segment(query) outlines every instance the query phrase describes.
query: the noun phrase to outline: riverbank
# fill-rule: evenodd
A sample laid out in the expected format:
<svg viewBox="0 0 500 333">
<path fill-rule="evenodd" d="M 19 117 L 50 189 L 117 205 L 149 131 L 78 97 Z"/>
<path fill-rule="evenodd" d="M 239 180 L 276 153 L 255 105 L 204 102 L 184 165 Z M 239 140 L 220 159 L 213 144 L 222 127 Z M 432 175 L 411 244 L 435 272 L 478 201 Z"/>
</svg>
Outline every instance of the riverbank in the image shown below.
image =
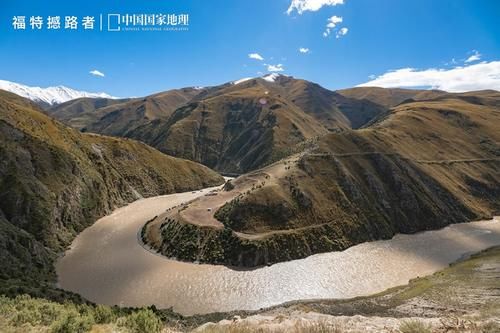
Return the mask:
<svg viewBox="0 0 500 333">
<path fill-rule="evenodd" d="M 196 192 L 189 192 L 141 200 L 121 208 L 110 215 L 101 219 L 78 236 L 67 253 L 57 262 L 57 271 L 61 288 L 74 292 L 95 303 L 128 307 L 138 307 L 154 305 L 159 309 L 173 308 L 176 312 L 186 315 L 243 310 L 257 310 L 291 301 L 309 299 L 344 299 L 376 293 L 391 287 L 406 284 L 410 279 L 432 273 L 459 259 L 464 253 L 475 252 L 500 244 L 500 223 L 496 221 L 485 221 L 452 225 L 440 230 L 423 232 L 412 235 L 397 235 L 391 240 L 363 243 L 343 251 L 314 255 L 304 259 L 281 263 L 253 270 L 239 270 L 217 265 L 204 265 L 175 261 L 147 251 L 138 241 L 138 233 L 146 222 L 168 209 L 210 192 L 212 188 Z"/>
<path fill-rule="evenodd" d="M 399 286 L 371 296 L 342 300 L 322 300 L 293 302 L 255 312 L 236 312 L 228 314 L 215 314 L 185 318 L 183 332 L 195 328 L 195 332 L 321 332 L 349 333 L 372 332 L 390 333 L 399 332 L 407 333 L 420 332 L 426 333 L 435 332 L 448 332 L 495 333 L 500 331 L 500 246 L 485 250 L 462 259 L 431 275 L 411 280 L 407 285 Z"/>
<path fill-rule="evenodd" d="M 432 275 L 412 280 L 409 284 L 391 289 L 375 295 L 345 300 L 304 301 L 291 303 L 253 312 L 243 311 L 184 317 L 167 310 L 145 309 L 122 309 L 90 305 L 60 304 L 40 299 L 31 299 L 24 296 L 14 299 L 0 298 L 0 332 L 41 332 L 60 327 L 103 333 L 120 332 L 140 332 L 143 328 L 151 332 L 200 332 L 204 333 L 291 332 L 352 333 L 357 332 L 409 333 L 418 332 L 492 333 L 500 331 L 500 246 L 473 255 L 468 259 L 459 261 Z"/>
</svg>

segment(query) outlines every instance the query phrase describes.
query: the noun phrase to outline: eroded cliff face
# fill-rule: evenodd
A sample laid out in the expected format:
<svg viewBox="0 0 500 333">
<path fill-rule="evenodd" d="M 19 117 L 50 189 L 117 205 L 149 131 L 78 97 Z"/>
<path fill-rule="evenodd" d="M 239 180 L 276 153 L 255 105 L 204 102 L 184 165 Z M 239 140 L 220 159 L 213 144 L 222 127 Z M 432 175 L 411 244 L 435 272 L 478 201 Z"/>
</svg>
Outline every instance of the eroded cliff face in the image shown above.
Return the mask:
<svg viewBox="0 0 500 333">
<path fill-rule="evenodd" d="M 455 98 L 434 101 L 402 104 L 369 128 L 324 136 L 317 142 L 316 147 L 300 155 L 293 164 L 283 162 L 285 171 L 277 176 L 266 168 L 260 172 L 269 173 L 270 179 L 248 190 L 235 188 L 240 194 L 220 208 L 214 215 L 225 228 L 196 227 L 181 219 L 166 219 L 160 229 L 163 242 L 157 249 L 165 255 L 183 260 L 251 267 L 304 257 L 316 253 L 344 249 L 360 242 L 389 238 L 398 233 L 410 233 L 443 227 L 449 224 L 491 217 L 500 211 L 500 148 L 498 144 L 500 140 L 500 113 L 495 102 L 498 96 L 480 92 L 476 100 Z"/>
<path fill-rule="evenodd" d="M 54 277 L 52 265 L 57 253 L 61 252 L 70 243 L 74 236 L 101 216 L 124 204 L 143 197 L 197 189 L 222 183 L 224 178 L 209 169 L 193 162 L 169 157 L 144 144 L 133 141 L 79 133 L 42 114 L 38 108 L 29 102 L 14 95 L 1 92 L 0 97 L 0 239 L 2 279 L 15 279 L 28 280 L 34 284 L 39 280 L 51 281 Z"/>
</svg>

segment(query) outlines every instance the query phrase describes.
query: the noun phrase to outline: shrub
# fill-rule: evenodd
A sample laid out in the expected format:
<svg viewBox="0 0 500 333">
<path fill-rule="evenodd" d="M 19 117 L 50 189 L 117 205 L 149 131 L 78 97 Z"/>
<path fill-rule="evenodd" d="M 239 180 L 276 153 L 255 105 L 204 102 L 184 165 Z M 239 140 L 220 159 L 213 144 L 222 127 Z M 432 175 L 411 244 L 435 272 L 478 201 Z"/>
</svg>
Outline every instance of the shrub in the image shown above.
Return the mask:
<svg viewBox="0 0 500 333">
<path fill-rule="evenodd" d="M 230 191 L 234 189 L 236 187 L 232 184 L 231 180 L 228 180 L 225 184 L 223 188 L 226 191 Z"/>
<path fill-rule="evenodd" d="M 148 309 L 142 309 L 138 311 L 131 314 L 126 318 L 124 322 L 124 326 L 125 326 L 134 332 L 139 333 L 147 332 L 150 333 L 157 333 L 161 331 L 163 325 L 161 321 L 155 314 L 152 310 Z"/>
<path fill-rule="evenodd" d="M 113 309 L 108 306 L 101 305 L 97 305 L 95 309 L 94 310 L 94 318 L 96 322 L 96 323 L 100 324 L 109 323 L 113 322 L 116 318 L 116 316 L 113 310 Z"/>
<path fill-rule="evenodd" d="M 432 333 L 431 327 L 420 321 L 416 320 L 409 320 L 411 321 L 406 321 L 401 324 L 399 328 L 399 330 L 403 333 Z"/>
<path fill-rule="evenodd" d="M 77 311 L 72 310 L 63 314 L 61 318 L 53 322 L 50 328 L 50 333 L 82 333 L 87 332 L 93 327 L 94 321 L 92 317 L 84 315 L 80 315 Z"/>
</svg>

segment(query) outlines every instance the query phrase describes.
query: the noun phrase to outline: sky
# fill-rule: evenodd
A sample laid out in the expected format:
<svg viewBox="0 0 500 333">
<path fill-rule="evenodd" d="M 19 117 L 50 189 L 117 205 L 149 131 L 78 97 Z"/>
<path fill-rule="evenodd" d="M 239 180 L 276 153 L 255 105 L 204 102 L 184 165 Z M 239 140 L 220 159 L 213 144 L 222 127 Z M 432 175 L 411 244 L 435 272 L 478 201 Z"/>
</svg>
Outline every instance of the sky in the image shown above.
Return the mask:
<svg viewBox="0 0 500 333">
<path fill-rule="evenodd" d="M 0 79 L 41 87 L 60 85 L 92 92 L 102 92 L 121 97 L 141 96 L 178 87 L 215 85 L 247 77 L 255 77 L 274 72 L 310 80 L 330 89 L 339 89 L 362 85 L 414 87 L 461 91 L 484 89 L 500 89 L 500 1 L 494 0 L 225 0 L 90 0 L 80 1 L 0 0 Z M 108 14 L 119 14 L 122 21 L 127 14 L 175 15 L 189 19 L 181 25 L 157 24 L 144 27 L 139 25 L 127 30 L 124 22 L 120 24 L 121 31 L 107 31 Z M 77 29 L 65 29 L 65 16 L 75 16 L 78 21 Z M 61 18 L 61 29 L 48 29 L 48 16 Z M 95 18 L 94 29 L 84 29 L 82 19 L 87 16 Z M 30 25 L 31 16 L 42 18 L 41 30 Z M 25 29 L 20 29 L 18 16 L 25 16 Z M 101 14 L 104 19 L 102 32 L 100 28 Z"/>
</svg>

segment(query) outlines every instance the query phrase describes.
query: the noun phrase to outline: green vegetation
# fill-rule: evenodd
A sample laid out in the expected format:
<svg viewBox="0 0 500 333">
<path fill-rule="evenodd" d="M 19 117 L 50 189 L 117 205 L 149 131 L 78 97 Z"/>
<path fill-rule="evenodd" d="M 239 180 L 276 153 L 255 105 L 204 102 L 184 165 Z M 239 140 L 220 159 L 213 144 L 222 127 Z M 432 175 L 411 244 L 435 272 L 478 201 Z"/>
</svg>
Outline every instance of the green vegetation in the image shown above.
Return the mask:
<svg viewBox="0 0 500 333">
<path fill-rule="evenodd" d="M 101 305 L 96 306 L 84 304 L 77 304 L 69 302 L 57 303 L 43 299 L 33 298 L 27 295 L 21 295 L 14 298 L 8 298 L 0 295 L 0 332 L 26 332 L 31 331 L 57 333 L 80 333 L 87 332 L 96 327 L 106 325 L 117 328 L 122 327 L 126 332 L 135 333 L 142 333 L 146 332 L 156 333 L 160 332 L 164 325 L 158 315 L 150 309 L 129 310 Z"/>
<path fill-rule="evenodd" d="M 228 225 L 221 229 L 215 229 L 208 227 L 203 228 L 187 223 L 168 218 L 161 225 L 162 245 L 158 247 L 150 243 L 151 246 L 167 257 L 173 257 L 179 260 L 204 263 L 221 264 L 233 266 L 253 267 L 267 265 L 279 262 L 302 258 L 315 253 L 344 249 L 353 244 L 339 237 L 341 232 L 334 225 L 327 224 L 285 232 L 272 233 L 265 237 L 249 240 L 238 237 Z M 143 232 L 143 242 L 148 243 L 148 239 Z M 270 208 L 261 207 L 264 211 Z"/>
<path fill-rule="evenodd" d="M 138 333 L 147 332 L 156 333 L 161 331 L 163 327 L 163 324 L 159 317 L 150 309 L 140 309 L 142 310 L 135 311 L 126 317 L 122 325 L 128 328 L 133 332 Z"/>
<path fill-rule="evenodd" d="M 411 321 L 406 321 L 401 324 L 399 328 L 399 330 L 403 333 L 432 333 L 431 327 L 430 326 L 425 324 L 420 321 L 416 320 L 409 320 Z"/>
</svg>

